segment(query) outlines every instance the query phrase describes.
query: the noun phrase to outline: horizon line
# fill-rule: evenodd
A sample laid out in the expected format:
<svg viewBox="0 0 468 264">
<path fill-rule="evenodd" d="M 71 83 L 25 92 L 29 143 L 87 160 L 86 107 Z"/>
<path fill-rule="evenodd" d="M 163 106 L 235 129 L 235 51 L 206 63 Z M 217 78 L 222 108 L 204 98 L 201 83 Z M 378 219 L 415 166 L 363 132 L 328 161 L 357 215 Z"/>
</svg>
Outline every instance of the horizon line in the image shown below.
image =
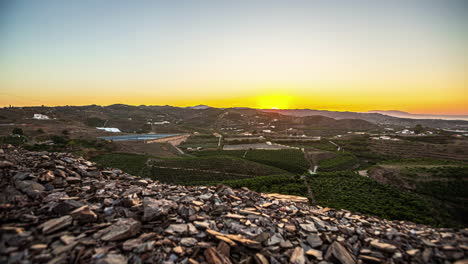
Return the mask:
<svg viewBox="0 0 468 264">
<path fill-rule="evenodd" d="M 4 105 L 0 107 L 5 108 L 26 108 L 49 107 L 49 108 L 56 107 L 77 107 L 94 106 L 107 107 L 115 105 L 122 105 L 139 107 L 140 106 L 158 106 L 160 107 L 165 106 L 181 108 L 187 108 L 199 106 L 205 106 L 210 108 L 221 109 L 228 109 L 239 108 L 259 110 L 271 110 L 275 111 L 292 110 L 308 110 L 317 111 L 340 112 L 358 113 L 369 114 L 383 114 L 381 113 L 375 113 L 376 111 L 387 112 L 399 112 L 403 115 L 404 114 L 409 115 L 432 116 L 440 116 L 463 117 L 468 117 L 468 113 L 464 114 L 445 114 L 423 113 L 414 113 L 401 110 L 392 109 L 384 110 L 377 109 L 364 111 L 337 110 L 322 109 L 306 108 L 264 108 L 241 106 L 219 107 L 210 106 L 206 104 L 200 103 L 202 104 L 186 105 L 182 106 L 165 104 L 161 105 L 129 104 L 121 103 L 115 103 L 106 105 L 96 104 L 70 105 L 24 105 L 20 106 L 10 105 Z"/>
</svg>

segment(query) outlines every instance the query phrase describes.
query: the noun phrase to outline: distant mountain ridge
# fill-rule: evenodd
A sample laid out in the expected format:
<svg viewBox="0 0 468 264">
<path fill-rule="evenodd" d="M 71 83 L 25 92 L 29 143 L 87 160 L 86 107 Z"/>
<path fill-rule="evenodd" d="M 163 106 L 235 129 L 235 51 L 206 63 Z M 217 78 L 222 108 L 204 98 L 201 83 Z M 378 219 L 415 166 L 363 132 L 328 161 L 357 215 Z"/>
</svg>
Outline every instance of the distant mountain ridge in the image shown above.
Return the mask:
<svg viewBox="0 0 468 264">
<path fill-rule="evenodd" d="M 200 110 L 205 109 L 212 108 L 212 107 L 205 105 L 197 105 L 195 106 L 186 107 L 184 108 L 191 109 Z"/>
<path fill-rule="evenodd" d="M 448 115 L 426 114 L 415 114 L 402 111 L 394 110 L 371 110 L 373 111 L 368 111 L 368 113 L 377 113 L 391 116 L 401 118 L 423 119 L 434 119 L 453 120 L 463 120 L 468 121 L 468 115 Z"/>
<path fill-rule="evenodd" d="M 260 109 L 260 111 L 267 112 L 272 112 L 281 114 L 301 117 L 318 115 L 336 119 L 361 119 L 375 124 L 388 125 L 395 125 L 411 127 L 420 124 L 424 126 L 436 128 L 461 127 L 468 128 L 468 116 L 464 118 L 450 119 L 444 119 L 439 116 L 429 115 L 425 116 L 421 115 L 414 117 L 414 115 L 408 113 L 408 115 L 395 116 L 396 112 L 405 113 L 405 112 L 393 110 L 393 115 L 388 113 L 366 112 L 355 112 L 343 111 L 345 112 L 323 110 L 303 109 Z"/>
<path fill-rule="evenodd" d="M 357 128 L 370 129 L 375 125 L 413 127 L 419 124 L 428 127 L 446 129 L 468 130 L 468 119 L 446 120 L 442 119 L 438 116 L 424 115 L 416 115 L 399 111 L 382 111 L 376 110 L 371 113 L 367 112 L 346 112 L 306 109 L 257 109 L 245 107 L 219 108 L 202 105 L 183 107 L 178 107 L 166 105 L 142 105 L 138 106 L 121 104 L 115 104 L 106 106 L 93 105 L 83 106 L 67 106 L 45 107 L 35 106 L 18 108 L 11 108 L 5 107 L 0 110 L 0 117 L 4 117 L 0 123 L 13 123 L 25 116 L 29 117 L 36 113 L 42 113 L 59 118 L 74 120 L 82 119 L 82 123 L 89 117 L 94 117 L 104 120 L 112 120 L 108 125 L 116 122 L 129 131 L 135 131 L 139 129 L 132 120 L 139 120 L 140 124 L 144 124 L 149 120 L 168 121 L 174 124 L 182 122 L 190 126 L 201 128 L 232 127 L 236 126 L 249 127 L 246 116 L 262 118 L 266 118 L 266 115 L 281 120 L 301 123 L 308 119 L 300 119 L 304 117 L 319 116 L 335 119 L 335 121 L 326 119 L 315 119 L 317 124 L 321 123 L 326 127 L 338 127 L 352 130 Z M 372 124 L 360 123 L 360 119 Z M 299 119 L 292 119 L 286 117 L 295 117 Z M 171 124 L 168 128 L 175 128 Z M 273 117 L 272 113 L 278 115 Z"/>
</svg>

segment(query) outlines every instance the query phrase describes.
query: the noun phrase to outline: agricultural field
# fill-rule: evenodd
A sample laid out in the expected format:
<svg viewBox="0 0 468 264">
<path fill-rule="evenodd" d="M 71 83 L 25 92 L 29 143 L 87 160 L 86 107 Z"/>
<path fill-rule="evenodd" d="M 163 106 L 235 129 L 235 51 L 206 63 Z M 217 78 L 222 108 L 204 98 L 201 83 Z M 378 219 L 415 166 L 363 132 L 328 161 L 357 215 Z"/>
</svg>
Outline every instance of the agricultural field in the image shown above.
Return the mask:
<svg viewBox="0 0 468 264">
<path fill-rule="evenodd" d="M 207 182 L 242 179 L 251 178 L 256 177 L 253 175 L 239 174 L 214 171 L 202 170 L 183 169 L 167 168 L 157 167 L 153 166 L 149 168 L 149 174 L 147 176 L 165 183 L 169 183 L 185 185 L 203 185 Z"/>
<path fill-rule="evenodd" d="M 337 171 L 354 169 L 355 167 L 359 166 L 359 162 L 358 160 L 354 155 L 350 154 L 342 154 L 340 153 L 334 157 L 320 160 L 318 164 L 319 166 L 320 171 L 330 172 L 331 171 Z"/>
<path fill-rule="evenodd" d="M 319 205 L 337 208 L 343 208 L 349 210 L 378 216 L 394 220 L 403 220 L 440 226 L 462 226 L 463 219 L 457 218 L 453 218 L 453 210 L 436 200 L 380 183 L 372 179 L 360 176 L 350 171 L 340 171 L 342 172 L 322 173 L 307 177 L 311 188 Z M 262 192 L 276 192 L 286 194 L 303 196 L 308 197 L 307 187 L 299 177 L 292 177 L 288 175 L 272 175 L 270 176 L 263 176 L 247 179 L 241 179 L 220 181 L 202 182 L 199 184 L 204 184 L 215 185 L 221 183 L 228 185 L 235 188 L 246 187 L 255 191 Z"/>
<path fill-rule="evenodd" d="M 441 159 L 452 160 L 460 162 L 464 162 L 468 161 L 468 142 L 467 140 L 456 142 L 452 144 L 435 144 L 404 140 L 400 141 L 392 141 L 374 140 L 370 145 L 372 152 L 394 157 L 411 158 L 418 158 Z"/>
<path fill-rule="evenodd" d="M 392 163 L 388 162 L 371 168 L 368 172 L 368 176 L 382 183 L 393 186 L 400 189 L 409 191 L 438 200 L 446 206 L 452 208 L 455 216 L 462 219 L 468 219 L 468 210 L 466 207 L 466 202 L 468 198 L 468 166 L 445 161 L 429 160 L 425 159 L 416 164 L 417 160 L 413 160 L 402 164 L 397 162 Z"/>
<path fill-rule="evenodd" d="M 228 156 L 190 157 L 172 158 L 161 158 L 148 155 L 142 155 L 127 153 L 110 153 L 93 157 L 92 160 L 103 167 L 112 167 L 121 169 L 126 172 L 144 177 L 150 177 L 168 183 L 175 183 L 188 185 L 203 182 L 250 178 L 258 176 L 280 174 L 293 176 L 288 172 L 276 167 L 270 166 L 240 158 Z"/>
<path fill-rule="evenodd" d="M 179 145 L 180 148 L 186 150 L 191 148 L 192 149 L 202 148 L 203 149 L 217 149 L 218 147 L 219 138 L 211 134 L 202 134 L 198 135 L 191 135 L 186 141 Z"/>
<path fill-rule="evenodd" d="M 306 196 L 307 191 L 307 187 L 304 185 L 304 181 L 297 177 L 291 177 L 291 175 L 271 175 L 267 176 L 261 176 L 253 178 L 247 179 L 241 179 L 221 181 L 201 182 L 200 185 L 216 185 L 222 183 L 230 186 L 236 188 L 246 187 L 252 190 L 259 192 L 264 192 L 279 193 L 293 195 Z"/>
<path fill-rule="evenodd" d="M 210 157 L 191 157 L 167 159 L 150 159 L 149 165 L 153 167 L 173 168 L 209 171 L 229 173 L 235 173 L 256 176 L 287 173 L 286 171 L 276 167 L 266 165 L 240 158 L 225 156 L 214 156 Z"/>
<path fill-rule="evenodd" d="M 129 153 L 142 154 L 161 157 L 166 157 L 170 158 L 172 157 L 176 157 L 180 154 L 174 147 L 174 146 L 169 143 L 153 143 L 147 144 L 143 142 L 137 141 L 127 142 L 121 141 L 123 142 L 113 142 L 116 147 L 115 153 L 116 152 Z"/>
<path fill-rule="evenodd" d="M 216 156 L 221 155 L 246 158 L 245 159 L 263 164 L 276 167 L 292 173 L 301 174 L 309 169 L 309 162 L 306 160 L 302 151 L 294 149 L 285 149 L 281 150 L 231 150 L 227 151 L 223 150 L 213 151 L 201 151 L 193 154 L 200 157 L 205 156 Z"/>
<path fill-rule="evenodd" d="M 107 154 L 98 155 L 91 158 L 91 161 L 95 162 L 101 166 L 104 167 L 118 168 L 128 173 L 145 177 L 149 176 L 148 171 L 146 164 L 148 160 L 152 156 L 146 155 L 137 154 L 129 153 L 105 153 Z"/>
</svg>

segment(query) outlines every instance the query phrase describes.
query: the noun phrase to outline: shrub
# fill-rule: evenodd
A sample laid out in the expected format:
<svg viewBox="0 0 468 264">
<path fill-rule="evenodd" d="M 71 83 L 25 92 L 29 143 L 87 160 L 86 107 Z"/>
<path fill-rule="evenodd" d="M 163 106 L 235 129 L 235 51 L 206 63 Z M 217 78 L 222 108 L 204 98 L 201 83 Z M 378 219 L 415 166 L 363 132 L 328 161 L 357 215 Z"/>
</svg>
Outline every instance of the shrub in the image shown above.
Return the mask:
<svg viewBox="0 0 468 264">
<path fill-rule="evenodd" d="M 15 135 L 24 135 L 23 129 L 19 128 L 15 128 L 12 130 L 12 134 Z"/>
</svg>

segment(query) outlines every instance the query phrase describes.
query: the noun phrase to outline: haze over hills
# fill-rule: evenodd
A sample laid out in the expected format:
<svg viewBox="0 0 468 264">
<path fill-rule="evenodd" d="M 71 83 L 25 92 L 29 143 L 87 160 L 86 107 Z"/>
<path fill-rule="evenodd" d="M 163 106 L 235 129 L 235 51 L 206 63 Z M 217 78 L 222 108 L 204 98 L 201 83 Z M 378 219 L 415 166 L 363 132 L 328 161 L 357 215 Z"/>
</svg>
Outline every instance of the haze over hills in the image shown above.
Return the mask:
<svg viewBox="0 0 468 264">
<path fill-rule="evenodd" d="M 2 122 L 12 122 L 15 116 L 24 115 L 25 111 L 29 111 L 28 115 L 38 112 L 42 112 L 63 117 L 72 120 L 80 120 L 84 118 L 95 117 L 105 120 L 110 120 L 109 126 L 116 120 L 120 123 L 130 124 L 129 116 L 144 123 L 150 119 L 159 120 L 159 119 L 173 122 L 182 121 L 193 125 L 205 127 L 219 127 L 231 125 L 238 125 L 249 126 L 243 116 L 262 116 L 276 114 L 278 118 L 286 124 L 291 122 L 297 124 L 314 120 L 327 127 L 350 129 L 360 128 L 371 129 L 373 124 L 382 125 L 392 125 L 408 127 L 413 127 L 418 124 L 429 127 L 436 128 L 467 129 L 468 125 L 468 120 L 450 120 L 430 118 L 418 119 L 406 117 L 398 117 L 382 113 L 373 113 L 347 112 L 306 109 L 259 109 L 238 107 L 230 108 L 217 108 L 204 105 L 198 105 L 189 107 L 161 106 L 149 106 L 143 105 L 137 106 L 121 104 L 113 104 L 115 105 L 103 106 L 94 105 L 84 106 L 29 107 L 13 108 L 2 108 L 0 114 L 4 112 Z M 370 124 L 363 126 L 361 121 L 366 121 Z M 311 119 L 315 115 L 323 118 Z"/>
<path fill-rule="evenodd" d="M 368 111 L 368 113 L 378 113 L 395 117 L 403 118 L 422 119 L 433 119 L 452 120 L 463 120 L 468 121 L 468 115 L 448 115 L 426 114 L 415 114 L 402 111 L 394 110 L 370 110 L 372 111 Z"/>
<path fill-rule="evenodd" d="M 446 128 L 465 127 L 468 125 L 468 117 L 464 118 L 450 120 L 437 115 L 427 116 L 419 115 L 419 119 L 408 116 L 395 116 L 390 114 L 373 112 L 364 113 L 358 112 L 347 112 L 322 110 L 304 109 L 260 109 L 261 111 L 279 113 L 285 115 L 299 116 L 299 117 L 319 115 L 337 119 L 360 119 L 377 124 L 388 125 L 413 126 L 419 124 L 430 127 L 437 128 L 448 127 Z"/>
</svg>

